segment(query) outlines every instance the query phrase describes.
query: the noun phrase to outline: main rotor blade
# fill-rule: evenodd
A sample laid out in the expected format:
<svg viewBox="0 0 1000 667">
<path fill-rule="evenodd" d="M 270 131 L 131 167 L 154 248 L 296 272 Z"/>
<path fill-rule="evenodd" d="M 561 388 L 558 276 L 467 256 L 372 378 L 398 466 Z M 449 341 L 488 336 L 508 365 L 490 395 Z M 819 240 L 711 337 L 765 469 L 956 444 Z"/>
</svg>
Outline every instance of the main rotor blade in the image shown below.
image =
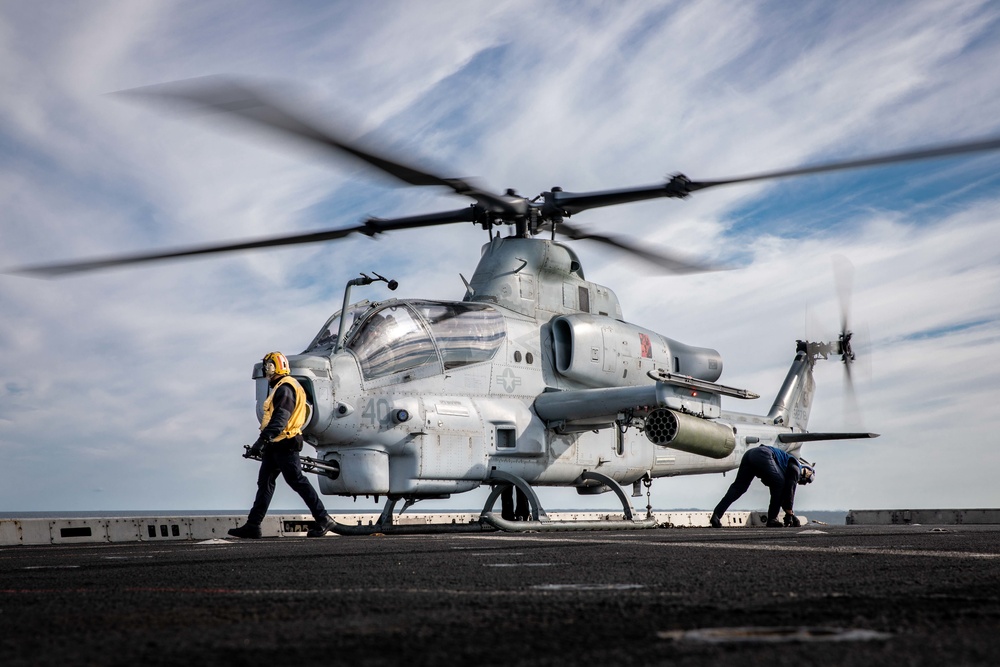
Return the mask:
<svg viewBox="0 0 1000 667">
<path fill-rule="evenodd" d="M 355 232 L 370 236 L 389 231 L 441 224 L 473 221 L 477 213 L 472 206 L 453 211 L 392 219 L 369 218 L 363 223 L 353 227 L 260 239 L 243 242 L 182 248 L 163 252 L 126 255 L 76 262 L 19 267 L 3 271 L 4 273 L 43 278 L 50 278 L 64 275 L 157 261 L 245 250 L 304 244 L 341 239 Z"/>
<path fill-rule="evenodd" d="M 404 229 L 432 226 L 462 222 L 480 222 L 483 216 L 481 208 L 473 205 L 464 208 L 450 211 L 387 219 L 374 217 L 366 219 L 362 233 L 369 236 L 373 236 L 379 233 Z"/>
<path fill-rule="evenodd" d="M 332 240 L 342 238 L 352 233 L 364 230 L 364 225 L 355 227 L 305 234 L 263 238 L 251 241 L 237 243 L 180 248 L 164 252 L 123 255 L 84 261 L 21 267 L 5 270 L 5 273 L 47 278 L 70 274 L 163 260 L 236 251 Z"/>
<path fill-rule="evenodd" d="M 558 190 L 548 193 L 543 211 L 546 215 L 571 215 L 593 208 L 639 201 L 661 197 L 684 198 L 692 193 L 715 186 L 822 173 L 952 156 L 976 152 L 1000 150 L 1000 136 L 970 142 L 953 144 L 845 161 L 829 163 L 718 180 L 694 181 L 681 174 L 674 175 L 666 183 L 613 190 L 576 193 Z"/>
<path fill-rule="evenodd" d="M 963 143 L 949 144 L 858 159 L 828 163 L 785 170 L 774 171 L 728 179 L 711 181 L 696 181 L 691 183 L 691 191 L 722 185 L 821 173 L 842 170 L 856 169 L 874 166 L 945 157 L 970 153 L 996 150 L 1000 149 L 1000 136 Z"/>
<path fill-rule="evenodd" d="M 606 244 L 636 256 L 670 274 L 689 274 L 729 270 L 729 267 L 716 266 L 703 263 L 659 250 L 654 250 L 640 247 L 619 237 L 588 233 L 563 221 L 556 228 L 556 232 L 575 240 L 590 240 Z"/>
<path fill-rule="evenodd" d="M 620 189 L 578 193 L 555 190 L 548 195 L 542 209 L 543 214 L 547 217 L 563 215 L 569 216 L 593 208 L 633 202 L 662 197 L 674 197 L 679 198 L 687 195 L 687 191 L 673 191 L 670 187 L 672 181 L 665 184 L 661 184 Z"/>
<path fill-rule="evenodd" d="M 208 111 L 233 115 L 254 126 L 331 149 L 340 154 L 354 157 L 408 184 L 418 186 L 444 186 L 463 196 L 468 196 L 500 212 L 509 208 L 509 202 L 478 187 L 467 179 L 443 177 L 407 164 L 396 158 L 365 149 L 340 137 L 337 133 L 287 109 L 256 88 L 226 77 L 203 77 L 198 78 L 125 90 L 117 94 L 132 98 L 150 100 L 195 111 Z"/>
</svg>

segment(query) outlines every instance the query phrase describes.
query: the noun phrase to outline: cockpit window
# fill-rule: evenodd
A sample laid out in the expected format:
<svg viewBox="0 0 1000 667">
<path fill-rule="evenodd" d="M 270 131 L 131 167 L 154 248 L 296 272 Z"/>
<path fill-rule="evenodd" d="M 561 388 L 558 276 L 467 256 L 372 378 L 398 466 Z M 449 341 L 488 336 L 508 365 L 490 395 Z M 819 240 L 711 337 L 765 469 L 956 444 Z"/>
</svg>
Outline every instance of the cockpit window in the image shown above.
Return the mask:
<svg viewBox="0 0 1000 667">
<path fill-rule="evenodd" d="M 332 352 L 336 344 L 342 317 L 342 311 L 338 311 L 325 323 L 323 327 L 306 350 L 305 353 L 326 352 Z M 372 305 L 367 299 L 349 306 L 346 311 L 345 324 L 345 333 L 349 332 L 356 322 Z"/>
<path fill-rule="evenodd" d="M 445 370 L 490 360 L 496 354 L 506 335 L 505 319 L 498 311 L 484 304 L 463 302 L 395 301 L 374 307 L 366 301 L 348 307 L 345 331 L 349 332 L 346 349 L 351 350 L 359 360 L 364 376 L 370 380 L 441 361 Z M 338 312 L 327 323 L 306 352 L 331 352 L 335 345 L 341 316 Z"/>
<path fill-rule="evenodd" d="M 401 304 L 386 307 L 372 314 L 361 326 L 346 347 L 354 352 L 360 361 L 364 376 L 370 379 L 384 376 L 436 362 L 437 356 L 432 340 L 422 324 L 406 306 Z"/>
<path fill-rule="evenodd" d="M 505 337 L 505 326 L 503 316 L 495 310 L 484 305 L 468 303 L 448 303 L 414 302 L 413 306 L 430 326 L 433 338 L 440 352 L 445 370 L 492 359 Z"/>
</svg>

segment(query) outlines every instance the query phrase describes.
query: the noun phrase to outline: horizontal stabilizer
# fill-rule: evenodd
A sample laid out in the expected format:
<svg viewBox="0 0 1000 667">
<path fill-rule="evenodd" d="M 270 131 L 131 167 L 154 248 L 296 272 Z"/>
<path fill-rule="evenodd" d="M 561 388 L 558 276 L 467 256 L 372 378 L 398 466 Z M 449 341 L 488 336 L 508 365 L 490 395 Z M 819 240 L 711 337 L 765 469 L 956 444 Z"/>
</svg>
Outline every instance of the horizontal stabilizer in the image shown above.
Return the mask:
<svg viewBox="0 0 1000 667">
<path fill-rule="evenodd" d="M 785 443 L 792 443 L 833 440 L 866 439 L 879 437 L 880 434 L 874 433 L 784 433 L 777 436 L 778 441 Z"/>
</svg>

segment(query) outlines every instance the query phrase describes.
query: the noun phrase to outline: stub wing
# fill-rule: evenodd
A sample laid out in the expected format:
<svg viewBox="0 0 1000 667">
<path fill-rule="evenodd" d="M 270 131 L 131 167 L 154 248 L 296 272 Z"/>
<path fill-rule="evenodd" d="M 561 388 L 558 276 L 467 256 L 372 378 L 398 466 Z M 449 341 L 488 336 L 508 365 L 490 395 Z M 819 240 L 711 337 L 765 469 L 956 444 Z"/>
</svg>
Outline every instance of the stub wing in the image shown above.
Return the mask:
<svg viewBox="0 0 1000 667">
<path fill-rule="evenodd" d="M 835 432 L 821 433 L 782 433 L 777 436 L 778 441 L 784 443 L 795 443 L 836 440 L 864 439 L 877 438 L 881 434 L 873 433 L 839 433 Z"/>
<path fill-rule="evenodd" d="M 666 408 L 679 411 L 707 419 L 714 419 L 721 416 L 720 396 L 724 395 L 746 399 L 758 398 L 758 394 L 742 389 L 735 388 L 663 371 L 649 372 L 650 376 L 656 383 L 634 386 L 579 389 L 547 391 L 536 398 L 533 406 L 537 414 L 550 426 L 560 423 L 562 427 L 579 427 L 588 429 L 613 424 L 621 412 L 633 410 L 645 412 L 651 409 Z"/>
</svg>

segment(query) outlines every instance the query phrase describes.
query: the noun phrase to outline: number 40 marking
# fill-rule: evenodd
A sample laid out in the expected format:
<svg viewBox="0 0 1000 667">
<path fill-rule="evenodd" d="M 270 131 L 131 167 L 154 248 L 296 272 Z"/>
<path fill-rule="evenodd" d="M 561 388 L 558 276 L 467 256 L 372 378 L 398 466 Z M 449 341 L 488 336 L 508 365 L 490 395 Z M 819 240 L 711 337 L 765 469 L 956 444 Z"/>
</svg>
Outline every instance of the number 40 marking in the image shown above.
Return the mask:
<svg viewBox="0 0 1000 667">
<path fill-rule="evenodd" d="M 382 425 L 388 424 L 390 412 L 390 405 L 388 400 L 383 397 L 378 399 L 369 399 L 365 404 L 361 416 L 363 420 L 367 421 L 370 425 L 375 426 L 376 422 Z"/>
</svg>

